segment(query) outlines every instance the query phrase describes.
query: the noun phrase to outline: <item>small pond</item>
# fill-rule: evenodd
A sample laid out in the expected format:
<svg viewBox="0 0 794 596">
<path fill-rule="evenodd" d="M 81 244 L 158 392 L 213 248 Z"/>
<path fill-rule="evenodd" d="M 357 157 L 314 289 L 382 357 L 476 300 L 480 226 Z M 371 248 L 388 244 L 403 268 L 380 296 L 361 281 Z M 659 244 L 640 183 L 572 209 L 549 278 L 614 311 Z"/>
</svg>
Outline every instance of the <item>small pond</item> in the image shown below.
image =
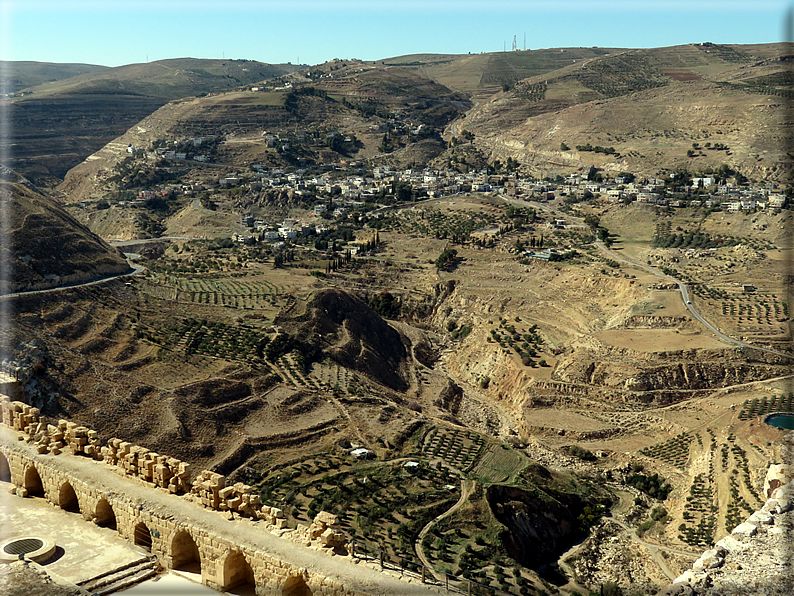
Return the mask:
<svg viewBox="0 0 794 596">
<path fill-rule="evenodd" d="M 790 430 L 794 430 L 794 414 L 776 413 L 767 416 L 764 420 L 765 423 L 771 426 L 778 428 Z"/>
</svg>

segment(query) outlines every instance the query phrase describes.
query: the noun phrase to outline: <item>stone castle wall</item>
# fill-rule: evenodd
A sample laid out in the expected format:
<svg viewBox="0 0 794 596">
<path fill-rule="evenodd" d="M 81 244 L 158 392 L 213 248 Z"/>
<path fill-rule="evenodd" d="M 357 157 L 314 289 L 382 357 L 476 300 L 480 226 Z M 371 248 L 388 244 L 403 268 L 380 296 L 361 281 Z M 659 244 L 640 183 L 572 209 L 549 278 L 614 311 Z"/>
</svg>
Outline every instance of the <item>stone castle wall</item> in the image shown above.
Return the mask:
<svg viewBox="0 0 794 596">
<path fill-rule="evenodd" d="M 365 581 L 351 581 L 347 573 L 340 573 L 340 557 L 331 557 L 333 549 L 344 549 L 344 541 L 335 516 L 321 511 L 310 527 L 288 530 L 282 510 L 262 504 L 249 486 L 238 484 L 227 486 L 225 476 L 204 470 L 192 480 L 188 464 L 112 438 L 105 446 L 94 431 L 63 420 L 54 425 L 44 421 L 37 409 L 0 395 L 0 430 L 0 480 L 11 482 L 10 491 L 21 497 L 38 496 L 58 507 L 80 514 L 86 521 L 116 529 L 120 535 L 151 553 L 165 569 L 200 567 L 202 583 L 216 590 L 228 590 L 241 583 L 253 584 L 257 595 L 308 594 L 335 596 L 355 596 L 384 591 L 397 594 L 429 593 L 424 586 L 406 584 L 369 568 L 344 564 L 367 577 Z M 293 561 L 274 555 L 268 545 L 282 542 L 300 550 Z M 382 589 L 391 582 L 397 584 L 387 591 Z"/>
</svg>

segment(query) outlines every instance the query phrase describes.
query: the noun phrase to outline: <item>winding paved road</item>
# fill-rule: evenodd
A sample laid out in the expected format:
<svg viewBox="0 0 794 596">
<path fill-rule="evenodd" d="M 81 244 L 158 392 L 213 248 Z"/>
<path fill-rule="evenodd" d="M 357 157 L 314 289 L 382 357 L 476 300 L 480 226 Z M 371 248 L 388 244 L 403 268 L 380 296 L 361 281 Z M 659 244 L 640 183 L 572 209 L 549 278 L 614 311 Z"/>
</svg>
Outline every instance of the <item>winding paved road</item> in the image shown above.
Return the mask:
<svg viewBox="0 0 794 596">
<path fill-rule="evenodd" d="M 595 243 L 599 250 L 613 260 L 624 263 L 629 266 L 643 270 L 669 282 L 675 283 L 678 287 L 685 306 L 692 316 L 720 339 L 741 348 L 749 348 L 791 359 L 794 359 L 793 355 L 773 349 L 747 343 L 724 334 L 720 331 L 697 311 L 691 301 L 688 286 L 683 282 L 662 272 L 655 268 L 629 259 L 606 247 L 599 239 Z M 558 217 L 572 221 L 578 227 L 587 227 L 583 220 L 561 212 L 547 206 L 533 202 L 504 197 L 505 201 L 511 203 L 546 211 Z"/>
<path fill-rule="evenodd" d="M 598 248 L 612 259 L 653 274 L 668 281 L 675 283 L 678 287 L 685 305 L 691 315 L 713 333 L 723 340 L 727 342 L 743 348 L 745 347 L 777 355 L 788 358 L 794 358 L 792 355 L 769 348 L 762 347 L 744 342 L 728 336 L 721 332 L 708 321 L 696 310 L 691 302 L 687 285 L 681 281 L 658 270 L 650 266 L 644 265 L 623 257 L 607 247 L 600 240 L 596 240 L 596 244 Z"/>
<path fill-rule="evenodd" d="M 134 260 L 139 258 L 140 254 L 124 252 L 131 270 L 127 272 L 109 276 L 94 280 L 38 290 L 32 290 L 7 294 L 0 296 L 0 300 L 22 296 L 55 292 L 67 289 L 96 285 L 118 278 L 137 275 L 143 272 L 145 268 L 133 263 Z M 165 237 L 108 242 L 111 246 L 118 247 L 134 246 L 138 245 L 163 241 L 178 240 L 192 240 L 195 238 L 184 237 L 169 236 Z"/>
<path fill-rule="evenodd" d="M 130 276 L 137 275 L 144 271 L 144 267 L 136 265 L 131 261 L 140 256 L 133 253 L 124 253 L 128 258 L 128 262 L 131 268 L 131 271 L 94 280 L 38 290 L 32 290 L 7 294 L 0 296 L 0 300 L 4 300 L 22 296 L 49 293 L 73 288 L 89 286 L 101 284 L 114 279 Z"/>
</svg>

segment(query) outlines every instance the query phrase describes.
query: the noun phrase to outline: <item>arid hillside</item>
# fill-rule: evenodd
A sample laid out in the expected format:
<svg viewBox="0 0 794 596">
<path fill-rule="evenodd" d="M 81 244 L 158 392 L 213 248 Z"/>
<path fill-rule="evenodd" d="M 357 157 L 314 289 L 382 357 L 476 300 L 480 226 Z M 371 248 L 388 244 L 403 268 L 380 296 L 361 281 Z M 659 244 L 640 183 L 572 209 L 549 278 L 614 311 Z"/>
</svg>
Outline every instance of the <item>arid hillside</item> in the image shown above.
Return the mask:
<svg viewBox="0 0 794 596">
<path fill-rule="evenodd" d="M 24 95 L 9 100 L 8 114 L 13 123 L 13 137 L 2 139 L 11 161 L 6 165 L 19 171 L 40 186 L 53 186 L 60 181 L 69 169 L 83 161 L 89 155 L 170 100 L 238 87 L 291 72 L 297 68 L 289 65 L 274 65 L 246 60 L 204 60 L 185 58 L 99 69 L 66 78 L 45 78 L 45 82 L 24 89 Z M 25 80 L 35 84 L 40 81 L 30 75 Z"/>
<path fill-rule="evenodd" d="M 89 73 L 100 71 L 109 67 L 97 65 L 77 63 L 54 63 L 27 61 L 0 61 L 0 85 L 6 93 L 14 93 L 21 90 L 51 82 Z"/>
<path fill-rule="evenodd" d="M 46 288 L 94 279 L 123 272 L 130 269 L 123 255 L 63 210 L 52 200 L 40 194 L 23 179 L 6 170 L 2 184 L 4 197 L 8 197 L 8 203 L 3 207 L 9 211 L 10 245 L 4 246 L 3 263 L 11 267 L 3 272 L 10 277 L 9 292 Z"/>
<path fill-rule="evenodd" d="M 446 126 L 473 105 L 466 97 L 415 73 L 399 67 L 359 67 L 354 64 L 337 67 L 331 80 L 313 73 L 314 80 L 294 74 L 291 80 L 302 79 L 301 86 L 288 90 L 271 85 L 256 91 L 236 91 L 170 102 L 103 147 L 69 172 L 59 190 L 65 203 L 100 198 L 121 189 L 114 178 L 130 144 L 148 151 L 156 144 L 202 136 L 216 136 L 218 148 L 210 161 L 226 168 L 250 169 L 251 163 L 280 168 L 310 167 L 330 163 L 344 167 L 354 161 L 402 167 L 428 162 L 442 154 L 447 146 L 440 136 Z M 393 123 L 399 113 L 399 124 Z"/>
<path fill-rule="evenodd" d="M 475 133 L 478 147 L 493 159 L 515 158 L 535 173 L 594 165 L 609 172 L 630 171 L 653 175 L 665 170 L 709 171 L 725 163 L 753 179 L 781 179 L 786 168 L 785 148 L 791 141 L 787 123 L 785 95 L 790 92 L 787 61 L 781 58 L 782 46 L 725 46 L 693 44 L 684 46 L 644 50 L 627 50 L 600 58 L 577 60 L 558 70 L 525 79 L 474 108 L 457 127 Z"/>
</svg>

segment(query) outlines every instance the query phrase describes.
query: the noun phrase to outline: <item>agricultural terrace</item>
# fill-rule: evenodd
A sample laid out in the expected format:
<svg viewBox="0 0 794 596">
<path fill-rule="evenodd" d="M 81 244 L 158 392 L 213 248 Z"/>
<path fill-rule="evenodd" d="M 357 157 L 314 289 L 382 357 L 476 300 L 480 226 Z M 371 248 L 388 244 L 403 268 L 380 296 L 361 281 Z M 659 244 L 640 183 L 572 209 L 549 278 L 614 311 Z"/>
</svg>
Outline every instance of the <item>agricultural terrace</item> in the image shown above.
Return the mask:
<svg viewBox="0 0 794 596">
<path fill-rule="evenodd" d="M 304 457 L 266 472 L 261 482 L 256 486 L 264 502 L 276 504 L 283 507 L 289 523 L 309 523 L 320 510 L 338 514 L 343 529 L 351 538 L 382 546 L 388 553 L 419 562 L 413 551 L 414 540 L 423 526 L 436 516 L 451 507 L 460 497 L 460 480 L 456 474 L 441 466 L 430 466 L 426 459 L 420 459 L 418 468 L 413 470 L 405 467 L 408 457 L 387 462 L 366 460 L 357 461 L 351 454 L 326 453 Z"/>
<path fill-rule="evenodd" d="M 174 353 L 179 353 L 185 358 L 196 356 L 248 363 L 255 366 L 262 372 L 274 372 L 284 381 L 298 388 L 332 391 L 336 394 L 346 394 L 355 395 L 364 394 L 364 383 L 358 374 L 331 362 L 315 362 L 308 366 L 299 352 L 295 351 L 284 354 L 267 349 L 278 334 L 270 328 L 263 328 L 261 321 L 240 319 L 234 323 L 227 323 L 205 319 L 186 318 L 182 319 L 169 319 L 159 326 L 136 324 L 136 334 Z"/>
<path fill-rule="evenodd" d="M 501 317 L 499 317 L 499 326 L 491 329 L 487 342 L 497 342 L 505 352 L 514 352 L 520 359 L 524 366 L 534 367 L 538 366 L 545 367 L 549 366 L 543 355 L 545 351 L 543 339 L 536 324 L 523 323 L 520 316 L 515 316 L 513 322 Z"/>
<path fill-rule="evenodd" d="M 499 537 L 502 526 L 489 514 L 489 506 L 484 497 L 482 487 L 478 486 L 463 508 L 431 527 L 423 542 L 424 551 L 437 571 L 461 576 L 488 587 L 512 594 L 530 595 L 537 594 L 535 582 L 543 582 L 527 569 L 517 565 L 505 549 Z"/>
<path fill-rule="evenodd" d="M 255 485 L 264 502 L 282 506 L 290 524 L 309 522 L 320 509 L 338 514 L 343 530 L 356 540 L 383 546 L 388 553 L 414 561 L 414 543 L 421 529 L 436 516 L 447 510 L 460 499 L 461 478 L 474 478 L 485 484 L 520 482 L 520 473 L 530 462 L 522 452 L 471 431 L 445 426 L 436 426 L 410 439 L 402 457 L 390 461 L 356 460 L 350 453 L 340 452 L 309 455 L 261 472 L 261 480 Z M 465 523 L 465 533 L 473 538 L 475 533 L 488 541 L 490 550 L 501 549 L 498 533 L 503 527 L 492 519 L 484 501 L 477 506 L 478 516 Z"/>
<path fill-rule="evenodd" d="M 769 456 L 753 442 L 739 441 L 736 432 L 730 430 L 719 439 L 716 431 L 707 427 L 696 431 L 688 431 L 639 451 L 643 455 L 665 464 L 660 469 L 669 470 L 677 488 L 671 502 L 675 505 L 666 528 L 658 526 L 659 540 L 673 539 L 695 548 L 707 547 L 727 534 L 750 514 L 763 505 L 762 493 L 763 475 L 759 472 L 758 459 L 766 461 Z M 759 411 L 773 404 L 771 400 L 746 400 L 742 406 L 749 411 Z M 643 487 L 628 477 L 627 482 L 646 493 L 653 484 L 646 481 Z M 756 452 L 751 463 L 748 450 L 753 448 Z M 787 397 L 781 395 L 779 401 L 785 404 Z M 665 499 L 671 494 L 667 491 L 662 491 Z M 739 413 L 739 421 L 744 417 Z"/>
<path fill-rule="evenodd" d="M 691 289 L 692 300 L 696 307 L 725 334 L 768 345 L 788 340 L 789 309 L 783 284 L 776 280 L 784 279 L 789 256 L 784 248 L 787 214 L 768 211 L 756 213 L 724 213 L 719 210 L 632 205 L 628 207 L 611 207 L 601 214 L 601 221 L 620 236 L 620 249 L 626 257 L 655 266 L 663 272 L 687 283 Z"/>
<path fill-rule="evenodd" d="M 742 403 L 739 418 L 743 420 L 757 417 L 761 417 L 771 413 L 789 413 L 794 412 L 794 394 L 790 392 L 787 394 L 775 394 L 771 396 L 764 396 L 747 400 Z"/>
</svg>

